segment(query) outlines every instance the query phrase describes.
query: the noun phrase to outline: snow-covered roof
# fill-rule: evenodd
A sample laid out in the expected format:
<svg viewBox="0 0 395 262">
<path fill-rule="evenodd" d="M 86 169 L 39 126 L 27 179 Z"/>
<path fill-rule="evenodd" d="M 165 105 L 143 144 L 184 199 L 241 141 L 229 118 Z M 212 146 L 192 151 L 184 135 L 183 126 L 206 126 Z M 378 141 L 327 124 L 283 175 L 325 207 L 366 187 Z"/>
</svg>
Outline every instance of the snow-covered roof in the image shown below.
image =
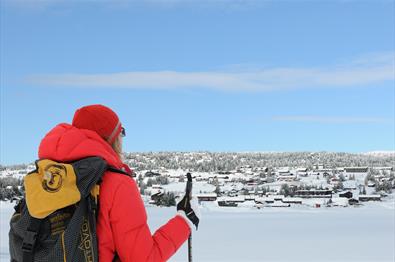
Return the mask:
<svg viewBox="0 0 395 262">
<path fill-rule="evenodd" d="M 353 173 L 354 172 L 367 172 L 368 168 L 369 167 L 344 167 L 344 171 L 347 172 Z"/>
<path fill-rule="evenodd" d="M 237 196 L 233 197 L 221 197 L 217 198 L 217 201 L 224 201 L 233 202 L 231 201 L 236 202 L 243 202 L 245 201 L 245 197 L 243 196 Z"/>
<path fill-rule="evenodd" d="M 359 197 L 372 198 L 381 198 L 381 195 L 375 194 L 371 194 L 369 195 L 359 195 Z"/>
<path fill-rule="evenodd" d="M 278 169 L 277 172 L 281 173 L 285 173 L 290 172 L 290 168 L 288 167 L 282 167 Z"/>
<path fill-rule="evenodd" d="M 213 192 L 209 193 L 203 193 L 195 194 L 196 197 L 217 197 L 217 194 Z"/>
<path fill-rule="evenodd" d="M 298 197 L 285 197 L 281 200 L 284 202 L 302 202 L 303 199 Z"/>
<path fill-rule="evenodd" d="M 307 170 L 307 168 L 303 167 L 299 167 L 301 168 L 297 168 L 296 171 L 301 172 L 306 172 Z"/>
</svg>

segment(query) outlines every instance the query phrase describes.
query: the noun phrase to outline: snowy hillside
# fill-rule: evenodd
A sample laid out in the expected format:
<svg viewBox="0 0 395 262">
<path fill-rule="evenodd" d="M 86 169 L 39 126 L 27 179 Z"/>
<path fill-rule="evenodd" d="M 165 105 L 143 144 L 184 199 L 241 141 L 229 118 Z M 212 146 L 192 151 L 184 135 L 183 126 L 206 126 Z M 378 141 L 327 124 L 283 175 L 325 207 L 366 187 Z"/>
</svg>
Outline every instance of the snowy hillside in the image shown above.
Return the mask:
<svg viewBox="0 0 395 262">
<path fill-rule="evenodd" d="M 395 237 L 394 233 L 395 205 L 395 176 L 393 164 L 388 156 L 364 155 L 337 153 L 182 153 L 126 153 L 126 160 L 135 171 L 135 180 L 146 206 L 152 233 L 175 214 L 175 207 L 162 207 L 174 204 L 175 196 L 182 195 L 185 189 L 185 174 L 190 171 L 193 177 L 193 193 L 199 200 L 203 216 L 199 229 L 193 236 L 193 256 L 195 261 L 212 262 L 223 262 L 297 261 L 310 262 L 346 261 L 393 262 L 395 258 L 394 253 Z M 35 167 L 31 165 L 19 165 L 11 167 L 2 167 L 0 171 L 0 195 L 4 201 L 0 202 L 1 229 L 0 240 L 0 261 L 9 261 L 8 244 L 8 222 L 13 210 L 11 200 L 16 200 L 23 195 L 22 177 Z M 187 255 L 186 244 L 170 261 L 172 262 L 186 261 Z"/>
<path fill-rule="evenodd" d="M 195 181 L 193 190 L 200 202 L 214 202 L 217 208 L 232 207 L 248 207 L 252 208 L 281 207 L 299 208 L 299 206 L 317 207 L 354 206 L 362 205 L 369 201 L 381 202 L 391 195 L 395 186 L 395 173 L 392 159 L 385 156 L 381 157 L 341 153 L 329 153 L 325 152 L 315 153 L 304 152 L 296 153 L 240 153 L 178 152 L 160 152 L 158 153 L 125 153 L 125 160 L 135 171 L 135 178 L 141 194 L 146 203 L 164 206 L 170 206 L 175 204 L 175 197 L 183 193 L 185 186 L 185 174 L 190 170 Z M 15 200 L 23 196 L 23 176 L 35 168 L 33 164 L 2 167 L 0 171 L 0 200 Z"/>
<path fill-rule="evenodd" d="M 365 155 L 377 157 L 390 157 L 395 158 L 395 151 L 370 151 L 372 152 L 367 152 L 362 154 Z"/>
</svg>

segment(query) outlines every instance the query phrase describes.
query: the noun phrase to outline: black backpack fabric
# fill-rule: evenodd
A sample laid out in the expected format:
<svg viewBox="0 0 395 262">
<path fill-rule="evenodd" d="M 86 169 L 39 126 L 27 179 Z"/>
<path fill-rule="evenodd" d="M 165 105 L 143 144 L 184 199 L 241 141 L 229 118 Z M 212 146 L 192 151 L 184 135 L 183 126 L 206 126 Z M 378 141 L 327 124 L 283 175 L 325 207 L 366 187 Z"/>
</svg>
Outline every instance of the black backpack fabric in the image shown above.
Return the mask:
<svg viewBox="0 0 395 262">
<path fill-rule="evenodd" d="M 15 207 L 15 211 L 10 222 L 9 241 L 10 257 L 12 262 L 26 262 L 37 261 L 41 262 L 74 261 L 98 262 L 98 252 L 96 230 L 96 218 L 98 211 L 97 195 L 93 191 L 98 191 L 97 186 L 106 170 L 126 174 L 122 171 L 108 166 L 102 158 L 96 157 L 90 157 L 69 164 L 59 163 L 48 160 L 36 160 L 36 169 L 25 176 L 25 197 Z"/>
</svg>

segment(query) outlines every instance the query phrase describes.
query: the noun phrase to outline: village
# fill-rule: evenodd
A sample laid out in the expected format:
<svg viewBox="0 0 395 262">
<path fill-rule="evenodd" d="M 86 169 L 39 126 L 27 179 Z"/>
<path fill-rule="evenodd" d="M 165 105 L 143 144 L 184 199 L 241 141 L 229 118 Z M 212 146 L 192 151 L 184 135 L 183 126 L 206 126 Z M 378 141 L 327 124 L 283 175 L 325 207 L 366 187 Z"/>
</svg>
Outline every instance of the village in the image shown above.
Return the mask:
<svg viewBox="0 0 395 262">
<path fill-rule="evenodd" d="M 185 191 L 186 173 L 191 172 L 193 179 L 193 194 L 198 200 L 201 205 L 216 208 L 230 209 L 235 208 L 250 208 L 254 209 L 269 208 L 285 208 L 310 207 L 315 208 L 360 206 L 368 202 L 373 203 L 378 203 L 394 197 L 393 192 L 395 188 L 395 173 L 393 163 L 394 153 L 387 156 L 365 154 L 321 153 L 246 153 L 172 152 L 156 153 L 125 153 L 125 161 L 134 169 L 134 178 L 146 205 L 165 206 L 174 206 L 178 199 Z M 2 167 L 0 171 L 0 199 L 7 201 L 17 200 L 23 196 L 23 177 L 35 168 L 34 164 L 27 164 L 8 167 Z M 320 161 L 327 164 L 315 164 Z"/>
<path fill-rule="evenodd" d="M 194 195 L 202 205 L 213 205 L 219 207 L 226 207 L 275 208 L 306 206 L 317 208 L 324 207 L 337 207 L 358 206 L 369 201 L 381 201 L 390 196 L 395 188 L 395 177 L 393 167 L 348 167 L 331 169 L 316 165 L 315 169 L 282 167 L 278 168 L 258 167 L 247 165 L 231 171 L 207 172 L 192 172 L 194 183 Z M 136 177 L 142 195 L 148 204 L 159 205 L 165 205 L 161 199 L 171 194 L 175 196 L 182 194 L 185 186 L 185 177 L 186 171 L 180 170 L 168 170 L 163 169 L 137 172 Z"/>
</svg>

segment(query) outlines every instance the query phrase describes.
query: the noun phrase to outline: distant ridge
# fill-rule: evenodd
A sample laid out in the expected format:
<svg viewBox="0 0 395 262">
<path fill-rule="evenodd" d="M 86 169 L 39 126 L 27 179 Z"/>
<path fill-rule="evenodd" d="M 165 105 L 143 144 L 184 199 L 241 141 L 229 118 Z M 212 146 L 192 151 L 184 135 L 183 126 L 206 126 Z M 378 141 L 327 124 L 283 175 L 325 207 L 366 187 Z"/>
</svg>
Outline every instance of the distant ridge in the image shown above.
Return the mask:
<svg viewBox="0 0 395 262">
<path fill-rule="evenodd" d="M 379 157 L 395 157 L 395 151 L 372 151 L 363 153 L 361 154 L 365 155 Z"/>
</svg>

